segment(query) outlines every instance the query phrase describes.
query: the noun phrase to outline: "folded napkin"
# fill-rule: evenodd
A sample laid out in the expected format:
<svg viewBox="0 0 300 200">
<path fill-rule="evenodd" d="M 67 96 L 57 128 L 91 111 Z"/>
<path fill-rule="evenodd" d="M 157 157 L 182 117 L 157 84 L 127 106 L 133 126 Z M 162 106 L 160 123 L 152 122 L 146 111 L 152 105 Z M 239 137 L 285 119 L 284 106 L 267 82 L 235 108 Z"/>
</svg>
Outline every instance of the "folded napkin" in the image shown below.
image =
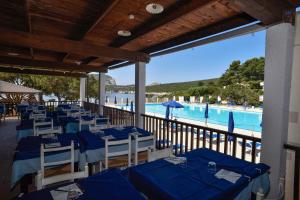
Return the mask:
<svg viewBox="0 0 300 200">
<path fill-rule="evenodd" d="M 171 163 L 175 165 L 179 164 L 186 163 L 187 160 L 186 157 L 168 157 L 164 159 L 166 161 Z"/>
<path fill-rule="evenodd" d="M 115 139 L 115 137 L 111 135 L 109 135 L 101 137 L 103 140 L 108 139 L 108 140 L 113 139 Z"/>
<path fill-rule="evenodd" d="M 219 170 L 215 175 L 215 177 L 220 179 L 224 179 L 234 184 L 236 183 L 236 181 L 243 175 L 234 172 L 223 169 Z"/>
<path fill-rule="evenodd" d="M 55 142 L 53 143 L 47 143 L 43 146 L 45 146 L 45 148 L 50 148 L 61 147 L 61 144 L 59 142 Z"/>
<path fill-rule="evenodd" d="M 63 187 L 60 187 L 54 190 L 51 190 L 50 192 L 53 199 L 54 200 L 67 200 L 68 198 L 68 194 L 71 192 L 73 192 L 77 195 L 75 196 L 79 196 L 83 194 L 83 193 L 78 186 L 74 183 Z"/>
<path fill-rule="evenodd" d="M 132 132 L 131 135 L 136 136 L 137 135 L 138 136 L 142 136 L 143 134 L 136 131 L 137 132 Z"/>
</svg>

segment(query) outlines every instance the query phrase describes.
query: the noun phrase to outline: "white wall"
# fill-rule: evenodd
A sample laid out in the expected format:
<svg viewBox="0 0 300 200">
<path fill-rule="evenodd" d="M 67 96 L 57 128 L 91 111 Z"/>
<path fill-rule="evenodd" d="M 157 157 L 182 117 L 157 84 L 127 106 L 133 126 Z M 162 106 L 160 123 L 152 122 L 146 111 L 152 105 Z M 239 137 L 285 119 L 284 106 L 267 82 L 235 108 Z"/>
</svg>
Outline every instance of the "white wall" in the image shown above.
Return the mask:
<svg viewBox="0 0 300 200">
<path fill-rule="evenodd" d="M 270 181 L 271 189 L 268 198 L 275 198 L 279 192 L 278 188 L 279 184 L 280 178 L 285 176 L 285 165 L 286 155 L 283 146 L 287 141 L 289 106 L 289 102 L 291 82 L 291 75 L 293 58 L 294 28 L 290 23 L 281 23 L 268 28 L 266 34 L 266 55 L 265 66 L 264 89 L 264 106 L 262 130 L 262 146 L 261 161 L 267 164 L 271 167 L 270 172 Z"/>
<path fill-rule="evenodd" d="M 291 89 L 289 113 L 289 124 L 288 137 L 288 141 L 295 143 L 299 143 L 300 145 L 300 120 L 299 116 L 300 110 L 300 14 L 297 14 L 296 17 L 295 37 L 294 44 L 294 56 L 292 70 L 292 78 Z"/>
<path fill-rule="evenodd" d="M 299 116 L 300 110 L 300 16 L 299 12 L 296 16 L 295 30 L 294 51 L 292 70 L 291 86 L 290 95 L 289 115 L 288 134 L 288 141 L 293 143 L 300 144 L 300 120 Z M 286 171 L 285 194 L 285 200 L 293 200 L 293 191 L 294 181 L 293 183 L 294 175 L 294 171 L 295 155 L 293 151 L 287 151 Z"/>
</svg>

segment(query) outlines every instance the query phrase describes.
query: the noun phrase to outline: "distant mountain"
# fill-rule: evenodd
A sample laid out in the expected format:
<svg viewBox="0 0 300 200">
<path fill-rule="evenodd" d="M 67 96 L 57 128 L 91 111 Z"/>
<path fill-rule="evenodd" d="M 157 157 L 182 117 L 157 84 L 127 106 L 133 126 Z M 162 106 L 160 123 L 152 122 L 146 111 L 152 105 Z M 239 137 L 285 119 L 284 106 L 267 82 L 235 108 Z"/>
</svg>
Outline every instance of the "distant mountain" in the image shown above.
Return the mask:
<svg viewBox="0 0 300 200">
<path fill-rule="evenodd" d="M 115 79 L 108 75 L 106 75 L 106 85 L 114 85 L 115 87 L 116 83 Z"/>
<path fill-rule="evenodd" d="M 164 92 L 174 92 L 183 90 L 187 90 L 192 87 L 199 86 L 199 82 L 204 85 L 210 84 L 214 84 L 216 83 L 218 79 L 216 77 L 215 79 L 197 80 L 198 81 L 181 82 L 169 83 L 161 84 L 157 83 L 146 86 L 146 92 L 159 92 L 157 93 Z M 108 85 L 107 88 L 107 90 L 116 91 L 114 92 L 123 91 L 134 91 L 134 85 L 127 85 L 123 86 L 119 85 Z"/>
<path fill-rule="evenodd" d="M 115 79 L 108 75 L 104 75 L 106 76 L 106 83 L 105 84 L 109 86 L 110 85 L 115 86 L 116 84 L 116 83 Z M 98 80 L 99 77 L 98 74 L 89 74 L 89 76 L 93 76 L 94 77 Z"/>
</svg>

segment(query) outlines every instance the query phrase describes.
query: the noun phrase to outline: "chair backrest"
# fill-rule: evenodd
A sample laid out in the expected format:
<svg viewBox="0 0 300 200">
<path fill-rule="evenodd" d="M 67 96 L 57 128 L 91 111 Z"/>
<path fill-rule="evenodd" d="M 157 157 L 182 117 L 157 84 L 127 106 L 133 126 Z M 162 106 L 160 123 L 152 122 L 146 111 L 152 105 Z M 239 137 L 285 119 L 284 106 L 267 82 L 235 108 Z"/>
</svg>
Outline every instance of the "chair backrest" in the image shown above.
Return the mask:
<svg viewBox="0 0 300 200">
<path fill-rule="evenodd" d="M 46 112 L 41 112 L 43 113 L 31 113 L 31 117 L 30 118 L 35 120 L 44 119 L 46 118 Z"/>
<path fill-rule="evenodd" d="M 44 144 L 41 144 L 40 155 L 41 165 L 41 169 L 38 173 L 37 178 L 37 189 L 39 190 L 43 188 L 44 186 L 64 181 L 74 181 L 74 179 L 83 178 L 88 176 L 88 168 L 89 167 L 85 166 L 85 170 L 82 172 L 74 172 L 74 143 L 72 140 L 70 146 L 57 147 L 51 148 L 45 148 Z M 67 173 L 45 177 L 45 172 L 48 168 L 61 166 L 68 165 L 66 164 L 70 164 L 70 173 Z M 64 160 L 55 161 L 49 162 L 45 162 L 45 158 L 47 153 L 62 153 L 62 152 L 66 153 L 69 151 L 70 153 L 70 157 Z"/>
<path fill-rule="evenodd" d="M 94 131 L 99 131 L 106 128 L 109 128 L 109 118 L 104 117 L 98 118 L 100 117 L 95 117 L 94 120 L 94 124 L 92 124 L 89 126 L 89 130 L 93 132 Z M 104 123 L 97 123 L 97 121 L 98 121 L 100 120 Z"/>
<path fill-rule="evenodd" d="M 154 161 L 158 159 L 169 157 L 173 156 L 173 149 L 172 145 L 168 148 L 167 148 L 160 150 L 152 149 L 148 149 L 148 162 Z"/>
<path fill-rule="evenodd" d="M 128 168 L 131 164 L 131 135 L 129 135 L 127 139 L 119 140 L 110 140 L 107 138 L 105 138 L 105 169 L 109 168 L 108 167 L 108 161 L 110 158 L 127 155 L 128 157 Z M 126 146 L 127 144 L 127 148 L 122 148 L 122 150 L 116 150 L 121 146 Z"/>
<path fill-rule="evenodd" d="M 45 135 L 58 134 L 62 133 L 62 126 L 54 127 L 53 119 L 50 120 L 52 121 L 41 121 L 41 122 L 34 120 L 34 127 L 33 125 L 34 135 L 36 136 Z"/>
<path fill-rule="evenodd" d="M 80 110 L 81 116 L 92 116 L 92 114 L 90 110 L 89 111 L 83 110 L 81 112 Z"/>
<path fill-rule="evenodd" d="M 79 131 L 83 130 L 82 129 L 83 124 L 84 125 L 88 125 L 86 126 L 91 127 L 89 126 L 95 124 L 95 118 L 94 118 L 91 120 L 85 120 L 81 118 L 83 117 L 80 117 L 79 122 Z"/>
<path fill-rule="evenodd" d="M 150 149 L 155 149 L 155 139 L 154 135 L 147 136 L 141 137 L 138 136 L 138 134 L 133 134 L 134 138 L 133 144 L 132 147 L 133 147 L 132 150 L 134 154 L 135 158 L 134 159 L 134 164 L 137 165 L 138 163 L 138 154 L 139 152 L 148 151 Z M 144 145 L 142 144 L 147 142 L 149 144 L 151 145 Z"/>
<path fill-rule="evenodd" d="M 81 116 L 81 112 L 80 111 L 76 112 L 67 111 L 67 115 L 68 117 L 72 117 L 76 118 Z"/>
</svg>

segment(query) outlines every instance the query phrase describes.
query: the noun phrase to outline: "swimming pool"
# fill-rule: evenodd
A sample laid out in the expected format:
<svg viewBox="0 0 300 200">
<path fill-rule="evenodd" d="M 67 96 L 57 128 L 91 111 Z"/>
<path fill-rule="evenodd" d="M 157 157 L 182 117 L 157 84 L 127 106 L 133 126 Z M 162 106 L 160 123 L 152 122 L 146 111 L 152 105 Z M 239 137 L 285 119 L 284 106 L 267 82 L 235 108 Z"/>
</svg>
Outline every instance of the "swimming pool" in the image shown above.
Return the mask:
<svg viewBox="0 0 300 200">
<path fill-rule="evenodd" d="M 260 126 L 262 118 L 262 113 L 258 112 L 251 112 L 243 111 L 233 110 L 232 109 L 235 123 L 235 128 L 238 128 L 257 132 L 261 132 L 261 126 Z M 181 118 L 194 120 L 198 121 L 205 122 L 204 114 L 205 110 L 205 105 L 194 105 L 184 104 L 184 108 L 178 109 L 173 109 L 173 116 L 177 118 Z M 209 110 L 208 115 L 209 113 L 208 123 L 216 124 L 226 126 L 228 126 L 228 119 L 229 113 L 231 109 L 220 108 L 209 106 Z M 165 107 L 160 104 L 146 104 L 146 112 L 159 114 L 164 116 L 166 111 L 166 107 Z"/>
</svg>

